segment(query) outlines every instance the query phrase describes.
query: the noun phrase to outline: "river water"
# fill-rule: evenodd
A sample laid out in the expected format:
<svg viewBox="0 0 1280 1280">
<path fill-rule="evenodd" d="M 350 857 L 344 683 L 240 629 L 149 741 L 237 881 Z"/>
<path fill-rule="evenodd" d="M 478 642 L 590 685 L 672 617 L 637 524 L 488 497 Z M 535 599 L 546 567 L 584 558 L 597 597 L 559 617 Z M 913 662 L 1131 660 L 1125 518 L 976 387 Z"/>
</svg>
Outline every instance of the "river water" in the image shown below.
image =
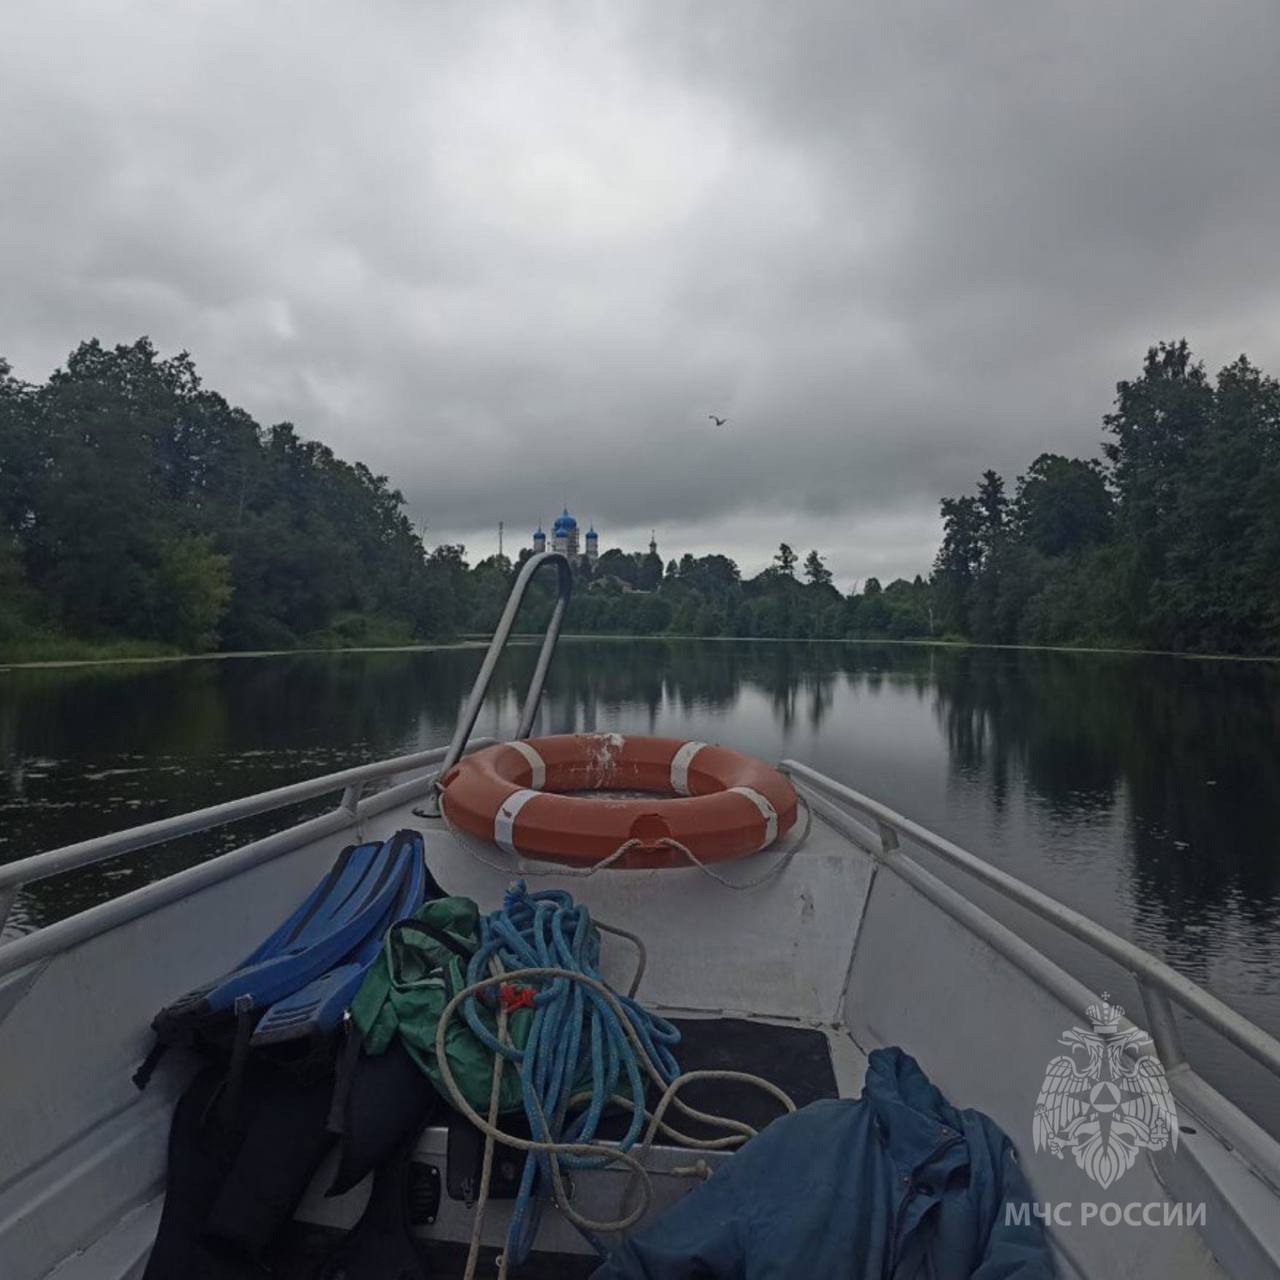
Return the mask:
<svg viewBox="0 0 1280 1280">
<path fill-rule="evenodd" d="M 804 760 L 1000 865 L 1151 950 L 1276 1034 L 1280 1022 L 1280 665 L 1167 657 L 803 642 L 574 640 L 562 643 L 550 674 L 539 732 L 609 729 L 716 740 L 773 760 L 788 756 Z M 445 743 L 482 653 L 472 649 L 308 655 L 159 664 L 0 670 L 0 861 L 377 758 Z M 35 927 L 294 820 L 296 810 L 35 885 L 16 903 L 9 930 Z M 505 655 L 476 732 L 496 736 L 512 732 L 536 651 L 518 646 Z M 1058 939 L 1042 937 L 1044 947 L 1099 988 L 1111 978 Z M 1246 1098 L 1271 1086 L 1239 1066 Z M 1237 1074 L 1237 1066 L 1214 1051 L 1214 1074 Z"/>
</svg>

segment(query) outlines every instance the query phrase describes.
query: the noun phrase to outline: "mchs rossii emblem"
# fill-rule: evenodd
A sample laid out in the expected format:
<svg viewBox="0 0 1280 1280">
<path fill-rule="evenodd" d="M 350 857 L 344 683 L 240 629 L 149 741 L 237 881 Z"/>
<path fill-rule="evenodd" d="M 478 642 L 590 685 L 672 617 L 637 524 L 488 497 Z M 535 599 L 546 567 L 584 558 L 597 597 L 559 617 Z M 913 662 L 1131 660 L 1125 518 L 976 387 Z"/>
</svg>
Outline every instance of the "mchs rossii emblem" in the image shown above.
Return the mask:
<svg viewBox="0 0 1280 1280">
<path fill-rule="evenodd" d="M 1099 1004 L 1090 1005 L 1087 1014 L 1093 1029 L 1074 1027 L 1064 1032 L 1059 1041 L 1070 1051 L 1050 1060 L 1036 1103 L 1033 1124 L 1034 1147 L 1060 1158 L 1070 1150 L 1078 1167 L 1105 1190 L 1133 1167 L 1141 1149 L 1158 1151 L 1177 1144 L 1178 1128 L 1175 1106 L 1162 1064 L 1151 1049 L 1151 1039 L 1136 1027 L 1120 1028 L 1125 1009 L 1111 1004 L 1105 991 Z"/>
</svg>

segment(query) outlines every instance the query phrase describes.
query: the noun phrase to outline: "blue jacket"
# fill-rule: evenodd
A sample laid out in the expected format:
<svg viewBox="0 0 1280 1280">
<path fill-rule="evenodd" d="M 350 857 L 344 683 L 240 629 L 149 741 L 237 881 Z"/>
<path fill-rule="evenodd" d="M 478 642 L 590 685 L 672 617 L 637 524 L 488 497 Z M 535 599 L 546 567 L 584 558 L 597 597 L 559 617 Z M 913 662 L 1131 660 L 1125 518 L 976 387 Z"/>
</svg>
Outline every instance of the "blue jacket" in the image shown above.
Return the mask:
<svg viewBox="0 0 1280 1280">
<path fill-rule="evenodd" d="M 1005 1203 L 1029 1202 L 1032 1196 L 1009 1138 L 981 1112 L 953 1109 L 909 1054 L 893 1047 L 871 1053 L 861 1099 L 819 1101 L 770 1124 L 699 1187 L 628 1241 L 595 1273 L 593 1280 L 852 1280 L 968 1280 L 1048 1280 L 1054 1266 L 1041 1226 L 1032 1213 L 1030 1225 L 1006 1224 Z"/>
</svg>

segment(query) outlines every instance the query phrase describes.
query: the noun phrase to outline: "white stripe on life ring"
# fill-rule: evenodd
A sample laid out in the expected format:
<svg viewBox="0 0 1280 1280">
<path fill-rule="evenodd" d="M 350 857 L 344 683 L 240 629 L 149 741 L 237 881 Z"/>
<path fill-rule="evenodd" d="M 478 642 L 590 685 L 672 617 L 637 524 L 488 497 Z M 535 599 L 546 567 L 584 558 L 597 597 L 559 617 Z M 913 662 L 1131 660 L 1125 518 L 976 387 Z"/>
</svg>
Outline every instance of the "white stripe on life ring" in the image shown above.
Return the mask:
<svg viewBox="0 0 1280 1280">
<path fill-rule="evenodd" d="M 671 789 L 679 795 L 689 795 L 688 770 L 694 756 L 706 744 L 698 741 L 687 741 L 678 750 L 673 757 L 670 768 L 670 779 Z"/>
<path fill-rule="evenodd" d="M 546 768 L 544 760 L 536 750 L 525 741 L 510 741 L 508 745 L 516 750 L 524 757 L 531 767 L 532 775 L 531 787 L 536 790 L 541 790 L 545 787 L 546 775 Z"/>
<path fill-rule="evenodd" d="M 494 819 L 494 842 L 515 857 L 519 852 L 514 844 L 513 829 L 517 816 L 526 803 L 544 793 L 530 789 L 521 789 L 510 794 L 500 805 Z"/>
<path fill-rule="evenodd" d="M 764 849 L 776 839 L 778 828 L 778 822 L 777 813 L 768 799 L 761 793 L 749 787 L 743 786 L 737 786 L 728 789 L 746 797 L 754 803 L 766 821 L 766 837 L 758 849 Z"/>
</svg>

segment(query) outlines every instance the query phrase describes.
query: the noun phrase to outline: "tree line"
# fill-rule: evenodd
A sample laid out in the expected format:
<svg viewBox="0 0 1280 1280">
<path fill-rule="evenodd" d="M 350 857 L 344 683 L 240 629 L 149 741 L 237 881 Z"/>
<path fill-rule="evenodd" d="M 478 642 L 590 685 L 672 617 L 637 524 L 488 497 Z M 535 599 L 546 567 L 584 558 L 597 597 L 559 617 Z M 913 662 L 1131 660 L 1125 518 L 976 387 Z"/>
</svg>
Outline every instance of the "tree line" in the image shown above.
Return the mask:
<svg viewBox="0 0 1280 1280">
<path fill-rule="evenodd" d="M 985 471 L 973 494 L 942 500 L 943 536 L 932 578 L 936 616 L 942 629 L 980 642 L 1138 646 L 1170 650 L 1268 654 L 1280 653 L 1280 385 L 1241 356 L 1211 379 L 1183 339 L 1149 348 L 1140 376 L 1118 383 L 1114 409 L 1102 419 L 1106 434 L 1100 459 L 1069 458 L 1049 453 L 1038 456 L 1009 495 L 1001 475 Z"/>
<path fill-rule="evenodd" d="M 164 358 L 146 338 L 110 349 L 85 341 L 43 385 L 21 383 L 0 358 L 0 656 L 40 655 L 66 637 L 101 645 L 128 640 L 179 651 L 278 649 L 435 641 L 493 629 L 521 561 L 493 555 L 471 566 L 461 546 L 425 547 L 388 479 L 301 437 L 290 422 L 264 428 L 202 383 L 187 352 Z M 1008 492 L 1000 474 L 985 471 L 974 494 L 942 500 L 943 539 L 931 574 L 841 593 L 816 548 L 802 555 L 784 542 L 770 567 L 749 579 L 723 554 L 669 560 L 614 548 L 575 569 L 579 581 L 567 629 L 585 633 L 816 638 L 947 638 L 1004 643 L 1087 643 L 1265 653 L 1280 651 L 1280 388 L 1242 357 L 1210 381 L 1183 341 L 1152 347 L 1139 378 L 1120 383 L 1100 460 L 1041 454 Z M 520 625 L 541 627 L 552 607 L 548 586 L 535 585 Z"/>
<path fill-rule="evenodd" d="M 696 557 L 690 554 L 663 563 L 654 553 L 628 553 L 615 549 L 602 554 L 594 566 L 581 562 L 575 570 L 585 590 L 578 590 L 570 615 L 573 630 L 587 633 L 840 639 L 884 637 L 902 639 L 929 636 L 931 587 L 919 575 L 912 581 L 898 579 L 885 588 L 872 576 L 859 591 L 844 595 L 835 587 L 823 556 L 814 548 L 802 559 L 788 543 L 782 543 L 771 565 L 754 577 L 744 579 L 736 562 L 722 553 Z M 549 613 L 549 598 L 542 610 Z"/>
<path fill-rule="evenodd" d="M 341 459 L 324 445 L 303 439 L 288 421 L 265 429 L 203 385 L 187 352 L 165 359 L 144 339 L 110 349 L 85 341 L 43 385 L 24 384 L 0 361 L 0 595 L 0 642 L 21 650 L 24 641 L 70 636 L 91 640 L 138 639 L 179 650 L 287 648 L 310 642 L 403 641 L 452 635 L 460 620 L 450 609 L 448 585 L 458 569 L 451 551 L 428 556 L 387 477 Z"/>
</svg>

